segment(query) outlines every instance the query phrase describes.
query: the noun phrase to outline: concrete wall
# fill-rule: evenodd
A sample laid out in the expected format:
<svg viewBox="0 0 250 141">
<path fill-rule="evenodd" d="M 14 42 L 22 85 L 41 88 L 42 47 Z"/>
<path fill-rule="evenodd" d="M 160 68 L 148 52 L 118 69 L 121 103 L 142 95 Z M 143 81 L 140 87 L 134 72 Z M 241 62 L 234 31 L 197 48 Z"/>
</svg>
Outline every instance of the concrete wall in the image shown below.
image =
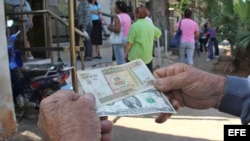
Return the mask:
<svg viewBox="0 0 250 141">
<path fill-rule="evenodd" d="M 11 86 L 10 79 L 10 75 L 8 61 L 7 45 L 5 24 L 4 5 L 4 1 L 2 0 L 0 2 L 0 35 L 1 45 L 0 50 L 1 48 L 0 55 L 0 82 L 0 140 L 6 140 L 10 139 L 12 135 L 16 132 L 16 127 L 17 129 L 16 122 L 14 108 L 13 104 Z"/>
</svg>

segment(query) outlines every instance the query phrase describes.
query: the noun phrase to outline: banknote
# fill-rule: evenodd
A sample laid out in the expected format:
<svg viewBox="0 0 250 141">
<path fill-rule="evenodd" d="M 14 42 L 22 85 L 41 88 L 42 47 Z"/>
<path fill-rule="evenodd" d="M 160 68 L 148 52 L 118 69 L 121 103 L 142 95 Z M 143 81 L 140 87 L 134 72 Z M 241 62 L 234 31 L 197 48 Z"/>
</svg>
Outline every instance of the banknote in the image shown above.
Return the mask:
<svg viewBox="0 0 250 141">
<path fill-rule="evenodd" d="M 123 99 L 109 104 L 101 107 L 97 108 L 97 114 L 100 116 L 132 116 L 149 114 L 160 113 L 176 113 L 175 109 L 172 106 L 162 93 L 154 89 L 151 89 L 129 97 Z"/>
<path fill-rule="evenodd" d="M 96 106 L 99 107 L 133 95 L 150 89 L 154 88 L 153 83 L 154 78 L 152 74 L 147 67 L 142 61 L 143 60 L 139 59 L 122 65 L 115 66 L 103 68 L 88 70 L 78 71 L 77 74 L 78 79 L 85 93 L 90 93 L 94 94 L 96 101 Z"/>
</svg>

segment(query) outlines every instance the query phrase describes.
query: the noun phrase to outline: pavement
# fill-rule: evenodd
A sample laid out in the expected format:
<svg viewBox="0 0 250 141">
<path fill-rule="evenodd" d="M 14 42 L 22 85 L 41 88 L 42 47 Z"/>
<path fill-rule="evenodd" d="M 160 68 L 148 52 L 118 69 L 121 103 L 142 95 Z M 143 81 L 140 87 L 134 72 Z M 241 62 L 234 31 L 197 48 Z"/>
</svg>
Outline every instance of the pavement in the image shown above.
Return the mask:
<svg viewBox="0 0 250 141">
<path fill-rule="evenodd" d="M 153 121 L 158 114 L 130 117 L 108 117 L 114 124 L 112 134 L 112 140 L 115 141 L 223 141 L 223 129 L 224 125 L 229 124 L 241 124 L 240 119 L 237 117 L 220 112 L 215 109 L 199 110 L 195 110 L 187 108 L 182 108 L 175 114 L 166 122 L 162 124 L 158 124 Z M 18 123 L 19 127 L 16 136 L 14 137 L 14 141 L 43 141 L 42 136 L 36 125 L 37 119 L 25 119 Z M 85 62 L 87 69 L 91 69 L 108 66 L 115 65 L 115 62 L 112 62 L 112 49 L 109 44 L 105 44 L 101 50 L 101 54 L 103 57 L 103 63 L 98 63 L 102 60 L 93 60 L 93 62 Z M 170 51 L 166 53 L 162 47 L 160 50 L 161 54 L 157 54 L 155 58 L 153 63 L 155 68 L 169 65 L 175 62 L 178 62 L 178 56 L 173 55 Z M 209 72 L 216 73 L 212 71 L 213 65 L 216 61 L 216 59 L 211 61 L 206 61 L 207 54 L 201 52 L 199 56 L 196 52 L 194 59 L 195 67 L 196 67 Z M 69 55 L 64 55 L 63 61 L 69 63 Z M 78 68 L 80 69 L 80 61 L 77 61 Z M 72 80 L 68 80 L 69 84 Z M 158 58 L 159 55 L 162 58 Z M 156 49 L 156 54 L 158 51 Z"/>
</svg>

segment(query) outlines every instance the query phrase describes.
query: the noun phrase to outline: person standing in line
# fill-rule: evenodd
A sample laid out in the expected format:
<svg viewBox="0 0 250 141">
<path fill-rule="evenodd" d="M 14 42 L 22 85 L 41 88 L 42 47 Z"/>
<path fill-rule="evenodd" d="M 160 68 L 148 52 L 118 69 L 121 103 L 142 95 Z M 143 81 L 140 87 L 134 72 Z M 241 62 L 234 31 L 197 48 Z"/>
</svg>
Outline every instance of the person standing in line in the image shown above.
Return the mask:
<svg viewBox="0 0 250 141">
<path fill-rule="evenodd" d="M 26 37 L 24 43 L 25 41 L 25 46 L 26 48 L 30 48 L 30 46 L 31 48 L 30 43 L 28 39 L 27 33 L 32 27 L 33 29 L 33 15 L 31 14 L 27 14 L 26 19 L 26 33 L 24 33 Z M 25 57 L 26 55 L 26 59 L 29 60 L 33 60 L 34 58 L 31 52 L 32 51 L 27 51 Z M 26 7 L 25 5 L 25 10 L 29 12 L 32 11 L 31 7 L 28 1 L 25 1 Z"/>
<path fill-rule="evenodd" d="M 31 14 L 25 14 L 22 16 L 23 15 L 14 16 L 18 19 L 16 20 L 23 21 L 24 19 L 25 23 L 25 32 L 23 32 L 23 36 L 22 38 L 24 41 L 24 47 L 26 48 L 30 48 L 30 43 L 27 36 L 27 32 L 32 28 L 33 28 L 33 15 Z M 28 12 L 32 11 L 31 7 L 28 1 L 26 0 L 6 0 L 5 2 L 9 4 L 13 5 L 13 11 L 15 12 L 19 12 L 23 11 L 23 12 L 27 11 Z M 25 59 L 28 60 L 33 60 L 34 58 L 31 52 L 32 51 L 25 51 Z M 21 30 L 22 33 L 23 29 L 22 24 L 17 27 L 18 29 L 16 30 Z"/>
<path fill-rule="evenodd" d="M 153 41 L 157 39 L 159 39 L 162 34 L 161 30 L 158 28 L 153 24 L 149 22 L 144 18 L 149 15 L 148 14 L 148 9 L 145 7 L 140 6 L 142 7 L 137 7 L 135 10 L 135 15 L 137 19 L 131 26 L 127 39 L 127 41 L 125 51 L 125 58 L 129 61 L 140 59 L 145 63 L 151 72 L 153 72 Z"/>
<path fill-rule="evenodd" d="M 92 22 L 90 10 L 90 5 L 88 1 L 86 0 L 78 0 L 79 2 L 77 13 L 78 19 L 78 25 L 79 29 L 83 31 L 83 30 L 87 32 L 90 37 L 91 37 L 92 27 Z M 86 59 L 84 60 L 88 61 L 91 61 L 92 59 L 92 43 L 91 39 L 85 39 L 85 48 L 86 46 L 85 53 Z"/>
<path fill-rule="evenodd" d="M 92 45 L 92 57 L 95 59 L 101 59 L 100 51 L 100 47 L 102 44 L 102 19 L 100 18 L 101 16 L 100 6 L 97 1 L 98 0 L 88 0 L 90 4 L 90 8 L 92 23 L 93 24 L 91 37 Z"/>
<path fill-rule="evenodd" d="M 197 22 L 191 19 L 192 15 L 192 11 L 188 9 L 187 8 L 184 12 L 184 18 L 179 21 L 175 28 L 175 31 L 177 31 L 180 24 L 180 28 L 182 31 L 181 42 L 179 47 L 180 61 L 180 62 L 190 64 L 188 65 L 192 65 L 194 64 L 193 59 L 195 48 L 195 41 L 199 36 L 199 28 Z"/>
<path fill-rule="evenodd" d="M 207 42 L 207 38 L 206 34 L 207 30 L 207 23 L 205 23 L 202 27 L 201 25 L 200 32 L 200 36 L 199 40 L 200 44 L 200 50 L 201 52 L 205 52 L 206 54 L 207 50 L 206 44 Z"/>
<path fill-rule="evenodd" d="M 208 40 L 208 58 L 206 60 L 208 61 L 213 60 L 215 56 L 214 55 L 214 51 L 213 47 L 215 46 L 216 38 L 216 30 L 212 27 L 210 22 L 207 23 L 208 27 L 208 33 L 207 31 Z"/>
<path fill-rule="evenodd" d="M 218 40 L 215 36 L 215 43 L 214 44 L 215 50 L 214 55 L 215 53 L 215 58 L 218 58 L 219 56 L 219 49 L 218 44 Z M 215 29 L 216 31 L 217 34 L 218 27 Z"/>
<path fill-rule="evenodd" d="M 127 13 L 127 6 L 125 2 L 121 1 L 117 1 L 115 4 L 115 11 L 117 15 L 114 18 L 114 23 L 113 25 L 109 25 L 108 28 L 111 32 L 113 32 L 117 33 L 122 32 L 123 37 L 122 42 L 122 44 L 114 44 L 112 45 L 114 52 L 117 64 L 117 65 L 124 64 L 125 62 L 124 58 L 125 48 L 124 48 L 126 43 L 127 37 L 131 24 L 131 19 L 129 15 Z"/>
</svg>

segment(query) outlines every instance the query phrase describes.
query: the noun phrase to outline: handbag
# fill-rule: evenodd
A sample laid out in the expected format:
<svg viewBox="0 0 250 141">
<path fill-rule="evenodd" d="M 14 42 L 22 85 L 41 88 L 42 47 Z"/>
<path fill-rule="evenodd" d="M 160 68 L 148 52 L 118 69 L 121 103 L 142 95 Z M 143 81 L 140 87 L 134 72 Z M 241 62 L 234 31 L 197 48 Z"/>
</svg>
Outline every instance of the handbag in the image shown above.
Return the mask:
<svg viewBox="0 0 250 141">
<path fill-rule="evenodd" d="M 180 29 L 181 25 L 181 20 L 179 26 L 179 27 L 176 33 L 172 39 L 170 43 L 170 47 L 174 48 L 178 48 L 179 47 L 182 34 L 182 30 Z"/>
<path fill-rule="evenodd" d="M 122 34 L 122 28 L 121 28 L 119 33 L 111 32 L 110 36 L 108 40 L 109 43 L 112 44 L 122 44 L 123 35 Z M 120 21 L 121 21 L 120 17 L 117 15 Z"/>
</svg>

